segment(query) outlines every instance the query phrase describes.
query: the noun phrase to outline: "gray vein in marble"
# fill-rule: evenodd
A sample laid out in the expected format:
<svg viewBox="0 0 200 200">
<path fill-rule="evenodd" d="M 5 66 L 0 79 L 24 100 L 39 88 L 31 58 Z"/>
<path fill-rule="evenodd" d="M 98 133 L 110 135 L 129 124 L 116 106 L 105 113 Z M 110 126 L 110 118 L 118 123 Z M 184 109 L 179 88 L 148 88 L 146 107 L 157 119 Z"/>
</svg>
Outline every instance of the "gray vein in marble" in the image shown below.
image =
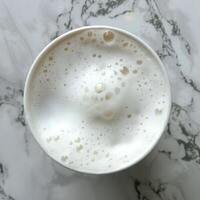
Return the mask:
<svg viewBox="0 0 200 200">
<path fill-rule="evenodd" d="M 147 6 L 148 4 L 149 15 L 150 15 L 149 19 L 146 19 L 146 22 L 150 23 L 154 27 L 156 31 L 160 33 L 162 38 L 162 48 L 161 50 L 157 50 L 157 53 L 162 60 L 166 58 L 167 56 L 171 56 L 175 58 L 177 67 L 181 67 L 182 65 L 174 48 L 171 40 L 170 37 L 166 31 L 165 27 L 163 23 L 164 19 L 171 27 L 171 35 L 174 36 L 179 37 L 180 39 L 183 43 L 188 55 L 191 55 L 191 48 L 189 43 L 184 37 L 181 33 L 181 31 L 176 21 L 172 19 L 166 19 L 162 16 L 158 6 L 155 0 L 146 0 Z M 191 88 L 197 92 L 200 92 L 200 88 L 192 79 L 187 77 L 180 68 L 180 74 L 184 82 L 190 86 Z"/>
<path fill-rule="evenodd" d="M 152 181 L 142 182 L 136 179 L 132 179 L 134 186 L 134 188 L 137 194 L 137 199 L 140 200 L 167 200 L 165 199 L 172 200 L 183 200 L 185 199 L 182 194 L 179 188 L 172 184 L 159 182 L 160 181 Z"/>
<path fill-rule="evenodd" d="M 178 36 L 183 42 L 188 54 L 191 55 L 191 47 L 189 43 L 182 34 L 177 22 L 175 20 L 171 19 L 167 19 L 167 21 L 172 27 L 172 33 L 171 31 L 172 36 Z"/>
<path fill-rule="evenodd" d="M 131 9 L 125 10 L 123 12 L 115 14 L 116 15 L 109 16 L 110 19 L 116 18 L 120 16 L 124 15 L 128 13 L 132 13 L 134 10 L 135 5 L 137 0 L 133 0 L 131 7 Z"/>
<path fill-rule="evenodd" d="M 1 163 L 0 164 L 0 183 L 1 181 L 0 188 L 0 199 L 5 200 L 14 200 L 14 198 L 6 193 L 3 187 L 4 183 L 5 185 L 5 180 L 7 177 L 8 171 L 6 167 Z"/>
<path fill-rule="evenodd" d="M 0 199 L 3 200 L 15 200 L 13 197 L 7 194 L 6 193 L 2 187 L 0 185 Z"/>
<path fill-rule="evenodd" d="M 25 149 L 27 153 L 29 152 L 28 143 L 28 137 L 27 135 L 29 131 L 26 123 L 24 114 L 23 97 L 23 90 L 19 88 L 16 88 L 10 83 L 4 79 L 2 78 L 0 78 L 1 87 L 0 99 L 0 107 L 7 105 L 7 106 L 11 106 L 17 109 L 17 116 L 15 116 L 15 122 L 20 124 L 23 128 L 24 126 L 24 140 L 26 145 L 26 149 Z"/>
<path fill-rule="evenodd" d="M 125 0 L 121 0 L 115 1 L 109 0 L 107 1 L 100 1 L 96 4 L 98 5 L 98 8 L 96 12 L 95 12 L 91 10 L 90 11 L 88 17 L 86 18 L 86 22 L 89 18 L 90 17 L 97 17 L 102 15 L 104 16 L 109 14 L 114 9 L 125 2 Z M 96 3 L 95 1 L 90 1 L 86 0 L 83 6 L 83 8 L 81 14 L 82 17 L 87 13 L 89 8 L 90 8 L 92 4 Z"/>
<path fill-rule="evenodd" d="M 109 18 L 111 19 L 116 18 L 122 15 L 133 12 L 134 8 L 135 5 L 137 0 L 132 0 L 132 2 L 131 9 L 123 10 L 123 11 L 113 15 L 109 15 L 110 14 L 111 14 L 113 10 L 114 10 L 120 6 L 123 5 L 124 2 L 126 2 L 126 0 L 120 0 L 116 1 L 112 0 L 105 2 L 107 1 L 99 1 L 96 5 L 97 7 L 95 11 L 91 9 L 90 9 L 96 2 L 97 1 L 86 0 L 82 8 L 81 16 L 84 25 L 89 25 L 88 22 L 89 18 L 93 17 L 96 18 L 100 16 L 104 16 L 108 15 Z"/>
<path fill-rule="evenodd" d="M 184 108 L 180 106 L 177 104 L 173 103 L 171 114 L 167 130 L 167 132 L 170 136 L 175 137 L 175 139 L 180 146 L 182 145 L 184 149 L 185 155 L 183 155 L 181 159 L 185 161 L 193 161 L 199 164 L 200 164 L 200 147 L 198 143 L 197 145 L 197 137 L 199 137 L 200 129 L 199 125 L 194 122 L 191 121 L 189 116 L 188 113 L 188 107 Z M 169 151 L 161 151 L 161 153 L 169 154 L 167 155 L 171 158 L 171 152 Z M 178 136 L 180 135 L 176 133 L 178 132 L 184 137 Z M 192 104 L 190 104 L 189 106 L 189 110 L 190 108 Z"/>
<path fill-rule="evenodd" d="M 74 8 L 74 4 L 75 0 L 71 0 L 71 4 L 70 4 L 71 6 L 69 11 L 67 10 L 66 10 L 58 15 L 56 19 L 56 22 L 57 30 L 55 34 L 51 39 L 52 40 L 59 36 L 60 34 L 59 29 L 60 31 L 60 26 L 62 26 L 63 25 L 66 31 L 67 30 L 71 30 L 73 28 L 72 23 L 72 15 L 71 17 Z"/>
<path fill-rule="evenodd" d="M 5 179 L 6 179 L 8 175 L 8 171 L 7 168 L 2 164 L 4 163 L 0 163 L 0 180 L 3 185 L 5 183 Z"/>
</svg>

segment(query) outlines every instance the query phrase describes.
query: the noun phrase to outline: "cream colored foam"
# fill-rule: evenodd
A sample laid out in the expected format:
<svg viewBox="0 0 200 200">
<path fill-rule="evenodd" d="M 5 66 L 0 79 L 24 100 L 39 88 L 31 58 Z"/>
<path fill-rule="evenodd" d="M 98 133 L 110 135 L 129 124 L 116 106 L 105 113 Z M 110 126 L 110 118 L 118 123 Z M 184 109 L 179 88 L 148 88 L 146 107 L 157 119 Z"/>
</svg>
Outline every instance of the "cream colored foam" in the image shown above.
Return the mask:
<svg viewBox="0 0 200 200">
<path fill-rule="evenodd" d="M 148 151 L 155 141 L 160 135 L 167 117 L 169 108 L 169 92 L 168 83 L 164 74 L 157 60 L 138 42 L 128 36 L 116 31 L 101 28 L 97 29 L 85 30 L 68 36 L 61 42 L 52 48 L 36 68 L 31 81 L 32 90 L 29 95 L 31 118 L 29 119 L 32 123 L 35 136 L 44 149 L 56 160 L 66 166 L 77 170 L 92 173 L 104 173 L 122 168 L 132 163 Z"/>
</svg>

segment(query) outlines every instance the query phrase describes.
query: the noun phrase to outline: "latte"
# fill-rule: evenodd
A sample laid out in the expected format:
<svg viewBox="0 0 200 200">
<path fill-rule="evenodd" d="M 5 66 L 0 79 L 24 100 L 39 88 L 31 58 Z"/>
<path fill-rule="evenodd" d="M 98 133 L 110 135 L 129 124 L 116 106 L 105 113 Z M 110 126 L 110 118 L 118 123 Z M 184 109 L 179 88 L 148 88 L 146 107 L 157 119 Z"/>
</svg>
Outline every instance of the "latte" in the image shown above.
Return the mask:
<svg viewBox="0 0 200 200">
<path fill-rule="evenodd" d="M 40 56 L 39 60 L 35 65 L 32 71 L 32 77 L 28 80 L 27 101 L 29 102 L 27 107 L 28 119 L 35 137 L 46 152 L 57 161 L 67 167 L 79 171 L 90 173 L 106 173 L 110 171 L 115 171 L 130 165 L 140 159 L 141 155 L 145 155 L 153 146 L 163 131 L 169 113 L 170 101 L 170 94 L 168 81 L 165 73 L 158 60 L 143 44 L 129 35 L 114 29 L 91 27 L 68 34 L 49 47 L 47 51 Z"/>
</svg>

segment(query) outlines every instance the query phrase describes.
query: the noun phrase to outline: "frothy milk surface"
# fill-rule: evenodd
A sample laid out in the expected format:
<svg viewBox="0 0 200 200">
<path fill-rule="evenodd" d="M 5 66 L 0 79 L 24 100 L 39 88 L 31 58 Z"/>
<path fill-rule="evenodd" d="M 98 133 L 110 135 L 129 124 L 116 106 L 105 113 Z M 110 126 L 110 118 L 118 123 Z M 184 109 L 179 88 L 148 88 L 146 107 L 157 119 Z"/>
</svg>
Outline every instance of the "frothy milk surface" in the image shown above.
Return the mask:
<svg viewBox="0 0 200 200">
<path fill-rule="evenodd" d="M 104 173 L 117 170 L 127 166 L 139 159 L 142 155 L 146 154 L 160 136 L 166 122 L 170 105 L 169 101 L 170 97 L 168 82 L 165 74 L 159 63 L 154 57 L 150 51 L 145 48 L 142 44 L 130 36 L 120 32 L 103 28 L 93 28 L 72 33 L 66 36 L 59 42 L 53 45 L 45 55 L 43 55 L 40 61 L 34 69 L 29 84 L 29 91 L 27 92 L 29 119 L 28 119 L 32 126 L 33 133 L 37 140 L 47 153 L 60 163 L 70 168 L 80 171 L 91 173 Z"/>
</svg>

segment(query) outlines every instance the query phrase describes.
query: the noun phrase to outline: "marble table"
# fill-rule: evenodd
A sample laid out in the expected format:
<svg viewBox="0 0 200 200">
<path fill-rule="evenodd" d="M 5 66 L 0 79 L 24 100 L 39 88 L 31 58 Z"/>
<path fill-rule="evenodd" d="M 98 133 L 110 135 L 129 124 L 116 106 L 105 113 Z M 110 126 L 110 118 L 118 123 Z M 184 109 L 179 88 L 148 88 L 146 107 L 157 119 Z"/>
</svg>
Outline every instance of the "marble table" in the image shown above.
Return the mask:
<svg viewBox="0 0 200 200">
<path fill-rule="evenodd" d="M 0 6 L 0 200 L 62 200 L 66 199 L 73 200 L 176 200 L 200 200 L 200 69 L 200 38 L 200 10 L 200 0 L 66 0 L 0 0 Z M 145 159 L 135 166 L 116 174 L 98 176 L 84 175 L 67 170 L 58 165 L 45 155 L 33 138 L 24 119 L 23 100 L 23 92 L 25 79 L 31 64 L 38 53 L 51 41 L 63 33 L 80 26 L 94 24 L 111 25 L 125 29 L 144 39 L 157 53 L 162 60 L 169 74 L 172 88 L 172 97 L 173 101 L 170 119 L 163 136 L 156 147 Z"/>
</svg>

